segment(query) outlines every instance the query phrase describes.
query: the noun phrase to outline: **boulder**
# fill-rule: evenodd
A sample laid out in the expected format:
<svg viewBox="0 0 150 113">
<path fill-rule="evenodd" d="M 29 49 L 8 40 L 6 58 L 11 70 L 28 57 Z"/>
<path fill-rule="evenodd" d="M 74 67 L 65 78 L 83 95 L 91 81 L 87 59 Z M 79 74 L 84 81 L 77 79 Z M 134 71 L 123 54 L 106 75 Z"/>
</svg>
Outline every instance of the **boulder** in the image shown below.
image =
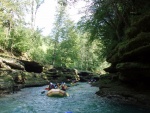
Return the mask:
<svg viewBox="0 0 150 113">
<path fill-rule="evenodd" d="M 24 70 L 24 66 L 20 64 L 16 63 L 6 62 L 8 61 L 2 61 L 11 68 L 13 69 Z"/>
</svg>

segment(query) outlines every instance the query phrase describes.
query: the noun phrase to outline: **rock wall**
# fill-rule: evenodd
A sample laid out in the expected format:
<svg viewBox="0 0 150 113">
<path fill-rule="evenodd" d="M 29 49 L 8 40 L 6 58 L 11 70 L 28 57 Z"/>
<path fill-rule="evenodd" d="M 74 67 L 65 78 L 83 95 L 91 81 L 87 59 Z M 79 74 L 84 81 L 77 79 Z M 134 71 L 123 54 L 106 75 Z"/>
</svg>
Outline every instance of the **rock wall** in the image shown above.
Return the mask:
<svg viewBox="0 0 150 113">
<path fill-rule="evenodd" d="M 71 82 L 74 80 L 79 81 L 80 79 L 80 78 L 76 69 L 71 69 L 63 67 L 55 67 L 55 68 L 50 66 L 46 67 L 45 65 L 45 67 L 39 63 L 34 61 L 23 60 L 10 55 L 10 54 L 6 56 L 4 53 L 6 51 L 2 51 L 2 55 L 0 52 L 0 95 L 3 94 L 14 92 L 18 91 L 25 87 L 30 87 L 37 86 L 48 85 L 50 81 L 53 82 Z"/>
<path fill-rule="evenodd" d="M 38 86 L 45 85 L 49 83 L 49 81 L 44 73 L 42 73 L 43 69 L 43 66 L 38 63 L 33 61 L 21 60 L 16 57 L 13 56 L 9 54 L 10 55 L 6 55 L 5 51 L 2 51 L 0 54 L 0 95 L 3 94 L 14 92 L 21 90 L 21 88 L 26 87 Z"/>
<path fill-rule="evenodd" d="M 117 98 L 117 101 L 120 100 L 125 102 L 137 104 L 150 107 L 150 97 L 149 99 L 150 91 L 150 53 L 149 55 L 150 49 L 150 20 L 150 11 L 146 11 L 148 12 L 144 12 L 144 14 L 140 15 L 138 15 L 134 23 L 131 24 L 130 28 L 128 28 L 125 34 L 125 39 L 117 45 L 107 57 L 107 61 L 112 65 L 104 70 L 109 73 L 108 74 L 100 77 L 99 85 L 100 89 L 97 93 L 98 95 L 105 96 L 112 99 Z"/>
<path fill-rule="evenodd" d="M 150 49 L 150 28 L 149 30 L 150 24 L 150 15 L 146 15 L 142 17 L 137 21 L 137 22 L 132 25 L 130 29 L 126 32 L 126 39 L 122 42 L 117 45 L 113 50 L 109 56 L 107 57 L 107 61 L 112 64 L 111 67 L 110 67 L 104 70 L 110 73 L 115 73 L 119 76 L 119 80 L 126 82 L 129 82 L 137 85 L 140 83 L 147 84 L 145 85 L 149 84 L 150 76 L 150 53 L 149 55 Z"/>
<path fill-rule="evenodd" d="M 48 80 L 45 74 L 41 73 L 42 74 L 34 73 L 30 73 L 25 71 L 19 70 L 8 69 L 4 68 L 0 68 L 0 94 L 4 94 L 12 92 L 15 92 L 20 90 L 25 87 L 41 86 L 44 85 L 48 84 L 49 81 Z"/>
<path fill-rule="evenodd" d="M 49 81 L 50 80 L 52 82 L 72 82 L 74 80 L 79 81 L 80 79 L 80 78 L 78 74 L 76 69 L 71 69 L 63 67 L 54 67 L 52 68 L 44 71 L 44 72 L 46 75 Z"/>
</svg>

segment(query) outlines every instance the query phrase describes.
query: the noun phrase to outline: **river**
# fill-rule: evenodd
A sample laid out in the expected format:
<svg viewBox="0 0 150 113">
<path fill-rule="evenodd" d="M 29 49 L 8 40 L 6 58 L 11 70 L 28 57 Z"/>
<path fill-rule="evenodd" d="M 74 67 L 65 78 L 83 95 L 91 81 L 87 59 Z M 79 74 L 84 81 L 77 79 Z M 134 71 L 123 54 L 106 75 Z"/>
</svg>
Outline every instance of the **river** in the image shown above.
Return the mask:
<svg viewBox="0 0 150 113">
<path fill-rule="evenodd" d="M 93 87 L 86 83 L 77 83 L 80 85 L 70 87 L 67 91 L 68 92 L 70 96 L 68 97 L 60 98 L 52 97 L 48 97 L 47 98 L 46 93 L 42 94 L 40 93 L 45 90 L 44 89 L 46 86 L 39 87 L 25 88 L 18 92 L 14 94 L 5 96 L 0 98 L 0 113 L 65 113 L 70 111 L 70 113 L 150 113 L 150 110 L 148 110 L 134 106 L 122 104 L 116 103 L 118 102 L 113 102 L 110 100 L 98 96 L 94 93 L 99 90 L 98 89 L 97 87 Z"/>
</svg>

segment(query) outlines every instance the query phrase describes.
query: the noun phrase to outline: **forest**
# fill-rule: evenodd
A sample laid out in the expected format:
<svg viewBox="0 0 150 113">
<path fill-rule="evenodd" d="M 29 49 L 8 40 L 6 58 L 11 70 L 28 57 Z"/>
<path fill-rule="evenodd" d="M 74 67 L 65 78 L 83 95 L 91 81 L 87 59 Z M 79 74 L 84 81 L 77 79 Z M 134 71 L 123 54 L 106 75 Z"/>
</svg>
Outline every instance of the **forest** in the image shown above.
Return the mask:
<svg viewBox="0 0 150 113">
<path fill-rule="evenodd" d="M 143 10 L 139 8 L 145 2 L 130 0 L 120 0 L 122 1 L 114 0 L 96 0 L 86 1 L 87 3 L 86 9 L 87 15 L 83 17 L 77 24 L 72 21 L 66 11 L 67 5 L 73 5 L 78 1 L 60 0 L 58 2 L 57 11 L 55 16 L 55 20 L 54 27 L 51 32 L 50 36 L 42 36 L 42 29 L 36 28 L 35 23 L 37 11 L 44 2 L 44 0 L 0 0 L 1 5 L 0 10 L 1 15 L 0 20 L 0 47 L 5 50 L 9 51 L 16 56 L 20 56 L 24 54 L 28 56 L 33 60 L 38 61 L 43 64 L 58 66 L 65 66 L 71 68 L 75 68 L 83 70 L 96 71 L 100 72 L 104 67 L 108 67 L 110 65 L 106 61 L 106 57 L 111 50 L 111 48 L 115 47 L 117 44 L 125 39 L 125 32 L 129 32 L 129 27 L 131 26 L 133 19 L 134 19 L 148 8 L 148 3 Z M 25 22 L 26 14 L 30 15 L 30 22 Z"/>
<path fill-rule="evenodd" d="M 112 68 L 116 67 L 117 63 L 121 61 L 116 58 L 125 56 L 124 55 L 120 56 L 120 55 L 128 49 L 134 48 L 134 46 L 128 47 L 127 48 L 128 40 L 133 38 L 137 36 L 138 32 L 148 32 L 148 27 L 143 28 L 139 25 L 136 25 L 137 23 L 146 25 L 139 21 L 145 20 L 143 21 L 148 21 L 149 8 L 149 4 L 150 4 L 148 0 L 143 1 L 127 0 L 82 0 L 87 3 L 82 12 L 86 14 L 81 19 L 78 23 L 74 23 L 70 18 L 68 13 L 67 15 L 66 7 L 69 5 L 72 6 L 80 0 L 58 0 L 57 8 L 55 16 L 55 20 L 53 28 L 49 36 L 42 36 L 42 29 L 35 26 L 35 22 L 38 11 L 40 7 L 44 2 L 44 0 L 1 0 L 0 3 L 0 45 L 1 51 L 4 50 L 8 51 L 15 56 L 27 56 L 31 60 L 37 61 L 42 64 L 45 65 L 62 66 L 70 68 L 76 68 L 80 70 L 87 70 L 100 73 L 103 72 L 103 69 L 111 65 Z M 117 53 L 118 57 L 111 58 L 114 50 Z M 26 20 L 27 14 L 30 18 L 27 23 Z M 117 59 L 118 61 L 109 61 L 113 59 L 113 60 Z"/>
<path fill-rule="evenodd" d="M 45 65 L 64 66 L 71 68 L 75 68 L 83 70 L 95 71 L 100 72 L 100 70 L 108 65 L 105 61 L 105 52 L 106 47 L 104 42 L 98 38 L 95 40 L 91 40 L 90 37 L 93 37 L 91 31 L 87 30 L 86 29 L 85 25 L 89 26 L 89 20 L 85 19 L 89 17 L 83 17 L 82 21 L 78 22 L 78 24 L 73 22 L 69 17 L 66 11 L 67 4 L 72 4 L 76 1 L 68 1 L 62 0 L 58 1 L 57 11 L 56 12 L 54 26 L 49 36 L 42 36 L 42 29 L 36 28 L 35 23 L 37 11 L 38 11 L 40 7 L 44 2 L 44 0 L 1 0 L 0 3 L 1 4 L 0 9 L 1 16 L 0 19 L 0 48 L 10 52 L 16 56 L 20 56 L 26 54 L 28 57 Z M 87 9 L 90 14 L 94 17 L 94 13 L 91 9 Z M 29 15 L 30 21 L 26 23 L 26 17 L 27 13 Z M 88 5 L 91 5 L 96 1 L 91 1 L 94 2 Z M 91 30 L 94 30 L 91 26 Z M 100 3 L 96 3 L 97 5 Z"/>
<path fill-rule="evenodd" d="M 19 89 L 23 87 L 36 86 L 48 84 L 49 81 L 56 80 L 65 82 L 69 79 L 75 80 L 77 77 L 80 82 L 87 82 L 90 77 L 95 77 L 95 75 L 90 75 L 96 72 L 96 85 L 101 89 L 95 93 L 103 97 L 105 96 L 110 99 L 115 98 L 131 103 L 143 105 L 149 108 L 150 104 L 149 92 L 150 78 L 150 57 L 149 53 L 150 49 L 150 6 L 150 0 L 57 0 L 57 8 L 55 14 L 55 18 L 52 29 L 47 36 L 43 35 L 43 29 L 37 27 L 35 23 L 37 18 L 37 14 L 45 0 L 0 0 L 0 71 L 1 75 L 0 84 L 0 94 L 7 93 L 3 91 L 11 90 L 12 91 L 15 85 L 18 86 L 22 85 Z M 67 6 L 72 7 L 80 1 L 84 1 L 87 5 L 79 12 L 85 14 L 77 23 L 73 21 L 67 11 Z M 13 57 L 14 62 L 12 63 L 10 58 Z M 51 66 L 57 68 L 50 69 Z M 51 11 L 47 11 L 46 13 L 51 13 Z M 82 74 L 86 76 L 78 76 Z M 47 67 L 47 70 L 42 67 Z M 76 73 L 78 69 L 80 72 Z M 79 73 L 83 71 L 83 74 Z M 28 21 L 26 20 L 28 16 Z M 6 55 L 2 53 L 7 53 Z"/>
</svg>

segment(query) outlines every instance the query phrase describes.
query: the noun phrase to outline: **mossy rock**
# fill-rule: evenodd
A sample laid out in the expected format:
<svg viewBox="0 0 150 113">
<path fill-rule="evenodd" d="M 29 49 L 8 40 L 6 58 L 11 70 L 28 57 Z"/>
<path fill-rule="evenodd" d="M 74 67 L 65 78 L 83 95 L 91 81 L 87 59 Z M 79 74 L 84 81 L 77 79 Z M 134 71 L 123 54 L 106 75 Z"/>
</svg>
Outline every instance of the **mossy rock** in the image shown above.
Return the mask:
<svg viewBox="0 0 150 113">
<path fill-rule="evenodd" d="M 126 35 L 127 39 L 117 45 L 108 56 L 107 59 L 108 62 L 113 63 L 117 63 L 122 61 L 124 56 L 127 57 L 127 54 L 132 56 L 135 57 L 133 54 L 135 53 L 139 53 L 143 54 L 141 53 L 143 50 L 145 45 L 146 46 L 150 44 L 150 20 L 149 22 L 150 18 L 150 12 L 148 13 L 147 14 L 143 16 L 143 14 L 139 19 L 139 20 L 133 23 L 130 28 L 128 28 L 125 35 Z M 142 48 L 143 45 L 143 49 L 139 49 Z M 139 51 L 141 50 L 141 52 L 137 52 Z M 148 49 L 146 48 L 145 48 L 146 50 Z"/>
<path fill-rule="evenodd" d="M 124 63 L 120 63 L 116 65 L 116 69 L 118 70 L 122 70 L 135 69 L 139 70 L 140 69 L 150 69 L 150 64 L 141 63 L 135 62 L 126 62 Z"/>
<path fill-rule="evenodd" d="M 44 80 L 48 80 L 48 78 L 46 74 L 45 73 L 41 73 L 41 78 L 46 79 Z"/>
<path fill-rule="evenodd" d="M 116 63 L 114 66 L 112 63 L 112 65 L 104 69 L 106 72 L 112 73 L 116 73 L 117 72 L 116 67 Z"/>
<path fill-rule="evenodd" d="M 0 90 L 11 90 L 14 83 L 13 78 L 12 76 L 6 73 L 3 73 L 3 76 L 1 73 L 0 80 Z"/>
<path fill-rule="evenodd" d="M 138 61 L 138 57 L 136 56 L 142 56 L 143 54 L 143 57 L 146 53 L 147 55 L 150 50 L 149 48 L 150 42 L 150 32 L 146 33 L 143 32 L 139 34 L 136 38 L 129 40 L 127 40 L 118 44 L 115 49 L 116 50 L 113 50 L 111 54 L 113 55 L 109 56 L 108 55 L 107 61 L 111 63 L 117 63 L 119 62 L 131 60 L 135 58 L 135 60 L 137 59 Z"/>
<path fill-rule="evenodd" d="M 131 61 L 136 61 L 145 62 L 149 61 L 149 56 L 150 58 L 149 53 L 150 49 L 150 45 L 148 45 L 144 46 L 137 48 L 133 49 L 135 50 L 129 51 L 125 53 L 121 56 L 120 61 L 124 62 Z"/>
<path fill-rule="evenodd" d="M 131 27 L 127 29 L 126 32 L 126 38 L 129 39 L 135 38 L 139 32 L 139 30 L 135 27 Z"/>
<path fill-rule="evenodd" d="M 137 22 L 132 25 L 136 27 L 141 30 L 139 31 L 141 32 L 150 32 L 150 28 L 149 30 L 150 24 L 150 20 L 149 22 L 150 18 L 150 13 L 148 14 L 147 14 L 143 16 L 142 15 L 138 22 Z"/>
<path fill-rule="evenodd" d="M 131 26 L 131 27 L 126 30 L 126 38 L 129 39 L 135 38 L 140 32 L 150 32 L 150 28 L 149 30 L 150 26 L 150 20 L 149 22 L 150 18 L 150 13 L 148 14 L 147 14 L 143 16 L 142 15 L 140 19 L 139 17 L 139 20 L 134 22 Z"/>
<path fill-rule="evenodd" d="M 32 87 L 39 86 L 46 85 L 50 82 L 49 81 L 40 79 L 34 79 L 32 80 L 26 80 L 25 84 L 23 85 L 26 87 Z"/>
<path fill-rule="evenodd" d="M 24 82 L 25 87 L 38 86 L 49 84 L 47 83 L 49 82 L 45 74 L 41 75 L 43 74 L 33 73 L 31 73 L 25 72 L 26 76 L 25 77 L 25 84 Z M 45 78 L 44 79 L 44 77 L 45 77 Z"/>
<path fill-rule="evenodd" d="M 121 54 L 125 52 L 127 52 L 139 47 L 149 45 L 150 43 L 150 32 L 146 33 L 144 32 L 142 32 L 139 34 L 138 35 L 136 38 L 129 40 L 127 40 L 127 41 L 120 44 L 119 49 L 119 53 Z"/>
<path fill-rule="evenodd" d="M 150 86 L 149 80 L 150 82 L 150 73 L 149 69 L 147 70 L 148 69 L 138 70 L 132 70 L 134 69 L 130 70 L 126 71 L 127 70 L 121 71 L 122 72 L 118 73 L 119 77 L 119 81 L 120 80 L 129 84 L 132 84 L 137 85 L 141 83 L 145 84 L 149 84 Z"/>
</svg>

